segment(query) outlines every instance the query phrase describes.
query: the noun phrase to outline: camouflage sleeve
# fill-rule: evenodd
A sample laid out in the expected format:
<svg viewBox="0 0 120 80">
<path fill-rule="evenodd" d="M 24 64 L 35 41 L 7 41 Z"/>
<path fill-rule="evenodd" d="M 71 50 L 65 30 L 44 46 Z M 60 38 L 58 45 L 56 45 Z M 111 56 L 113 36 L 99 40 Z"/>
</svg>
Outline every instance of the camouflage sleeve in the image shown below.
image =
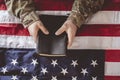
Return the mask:
<svg viewBox="0 0 120 80">
<path fill-rule="evenodd" d="M 35 8 L 34 7 L 33 0 L 5 0 L 6 6 L 7 6 L 7 10 L 12 14 L 17 17 L 20 18 L 21 21 L 24 26 L 24 27 L 28 27 L 28 26 L 36 21 L 40 20 L 39 19 L 38 15 L 35 13 Z"/>
<path fill-rule="evenodd" d="M 91 16 L 95 13 L 101 9 L 104 2 L 104 0 L 75 0 L 73 4 L 72 10 L 68 18 L 68 19 L 72 20 L 72 21 L 75 25 L 79 27 L 85 22 L 87 18 Z"/>
</svg>

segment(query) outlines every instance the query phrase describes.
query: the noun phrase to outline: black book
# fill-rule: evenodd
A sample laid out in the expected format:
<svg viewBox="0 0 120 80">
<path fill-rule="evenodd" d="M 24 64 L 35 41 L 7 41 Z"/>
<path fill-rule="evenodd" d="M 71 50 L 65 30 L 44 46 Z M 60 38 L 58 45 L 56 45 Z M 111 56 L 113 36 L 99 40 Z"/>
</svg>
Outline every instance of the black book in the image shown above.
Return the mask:
<svg viewBox="0 0 120 80">
<path fill-rule="evenodd" d="M 63 16 L 57 16 L 45 15 L 41 15 L 40 18 L 43 23 L 48 30 L 49 31 L 49 35 L 47 35 L 43 34 L 40 30 L 38 33 L 38 38 L 37 47 L 36 49 L 38 54 L 42 54 L 57 55 L 65 55 L 67 51 L 67 34 L 65 32 L 60 35 L 59 36 L 55 35 L 55 32 L 62 26 L 65 21 L 67 17 Z"/>
</svg>

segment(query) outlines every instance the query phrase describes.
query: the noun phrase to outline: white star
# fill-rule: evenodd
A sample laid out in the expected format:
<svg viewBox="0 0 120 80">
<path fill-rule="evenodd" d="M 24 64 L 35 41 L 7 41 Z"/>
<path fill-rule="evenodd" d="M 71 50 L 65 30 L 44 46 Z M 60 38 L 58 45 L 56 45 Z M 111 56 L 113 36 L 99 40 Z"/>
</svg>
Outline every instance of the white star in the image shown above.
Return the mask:
<svg viewBox="0 0 120 80">
<path fill-rule="evenodd" d="M 57 64 L 58 66 L 57 60 L 52 60 L 52 63 L 51 64 L 55 67 Z"/>
<path fill-rule="evenodd" d="M 23 66 L 21 72 L 23 72 L 24 74 L 29 71 L 26 69 L 28 68 L 23 68 Z"/>
<path fill-rule="evenodd" d="M 37 63 L 38 65 L 37 59 L 34 60 L 33 58 L 31 64 L 33 64 L 35 66 Z"/>
<path fill-rule="evenodd" d="M 42 68 L 41 72 L 45 75 L 47 72 L 48 74 L 47 68 Z"/>
<path fill-rule="evenodd" d="M 57 76 L 52 76 L 52 79 L 50 80 L 57 80 Z"/>
<path fill-rule="evenodd" d="M 7 71 L 8 73 L 7 67 L 3 67 L 1 71 L 2 72 L 5 74 Z"/>
<path fill-rule="evenodd" d="M 12 63 L 15 67 L 16 64 L 18 64 L 17 59 L 12 59 L 11 65 Z"/>
<path fill-rule="evenodd" d="M 92 80 L 97 80 L 97 77 L 92 77 Z"/>
<path fill-rule="evenodd" d="M 67 73 L 67 68 L 65 69 L 62 68 L 62 69 L 61 73 L 65 76 L 68 72 Z"/>
<path fill-rule="evenodd" d="M 93 65 L 94 68 L 97 64 L 98 66 L 97 60 L 94 61 L 93 59 L 91 65 Z"/>
<path fill-rule="evenodd" d="M 11 80 L 18 80 L 17 76 L 12 76 Z"/>
<path fill-rule="evenodd" d="M 84 75 L 88 73 L 86 68 L 84 69 L 82 68 L 81 74 L 82 72 L 84 76 L 86 76 Z"/>
<path fill-rule="evenodd" d="M 72 80 L 77 80 L 77 76 L 73 77 L 72 75 Z"/>
<path fill-rule="evenodd" d="M 77 60 L 74 61 L 73 59 L 71 65 L 73 65 L 75 67 L 78 65 Z"/>
<path fill-rule="evenodd" d="M 38 80 L 37 77 L 38 76 L 32 76 L 32 79 L 30 80 Z"/>
</svg>

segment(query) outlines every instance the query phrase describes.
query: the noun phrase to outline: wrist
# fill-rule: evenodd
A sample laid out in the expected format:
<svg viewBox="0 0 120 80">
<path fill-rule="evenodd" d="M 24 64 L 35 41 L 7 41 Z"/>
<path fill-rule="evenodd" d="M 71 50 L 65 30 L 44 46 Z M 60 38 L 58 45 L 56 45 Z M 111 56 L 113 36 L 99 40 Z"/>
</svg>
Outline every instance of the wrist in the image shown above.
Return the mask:
<svg viewBox="0 0 120 80">
<path fill-rule="evenodd" d="M 80 27 L 84 22 L 86 20 L 79 14 L 81 13 L 72 12 L 71 13 L 68 17 L 67 20 L 71 20 L 73 24 L 77 26 L 79 29 Z"/>
<path fill-rule="evenodd" d="M 40 21 L 39 16 L 33 11 L 28 14 L 24 16 L 21 16 L 21 21 L 23 25 L 25 28 L 29 27 L 29 26 L 37 21 Z"/>
<path fill-rule="evenodd" d="M 79 28 L 74 22 L 73 20 L 69 19 L 67 19 L 66 22 L 69 23 L 71 23 L 77 30 Z"/>
</svg>

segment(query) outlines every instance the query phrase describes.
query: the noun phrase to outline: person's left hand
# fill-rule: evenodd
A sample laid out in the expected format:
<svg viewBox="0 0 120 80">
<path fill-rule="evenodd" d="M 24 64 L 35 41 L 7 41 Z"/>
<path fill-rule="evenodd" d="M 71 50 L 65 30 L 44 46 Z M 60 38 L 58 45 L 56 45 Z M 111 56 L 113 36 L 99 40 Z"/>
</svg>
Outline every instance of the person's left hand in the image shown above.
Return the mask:
<svg viewBox="0 0 120 80">
<path fill-rule="evenodd" d="M 57 30 L 55 34 L 58 35 L 63 34 L 61 33 L 66 32 L 68 37 L 68 46 L 67 47 L 69 48 L 71 46 L 77 31 L 77 26 L 74 24 L 73 23 L 71 20 L 66 20 L 64 24 Z"/>
</svg>

